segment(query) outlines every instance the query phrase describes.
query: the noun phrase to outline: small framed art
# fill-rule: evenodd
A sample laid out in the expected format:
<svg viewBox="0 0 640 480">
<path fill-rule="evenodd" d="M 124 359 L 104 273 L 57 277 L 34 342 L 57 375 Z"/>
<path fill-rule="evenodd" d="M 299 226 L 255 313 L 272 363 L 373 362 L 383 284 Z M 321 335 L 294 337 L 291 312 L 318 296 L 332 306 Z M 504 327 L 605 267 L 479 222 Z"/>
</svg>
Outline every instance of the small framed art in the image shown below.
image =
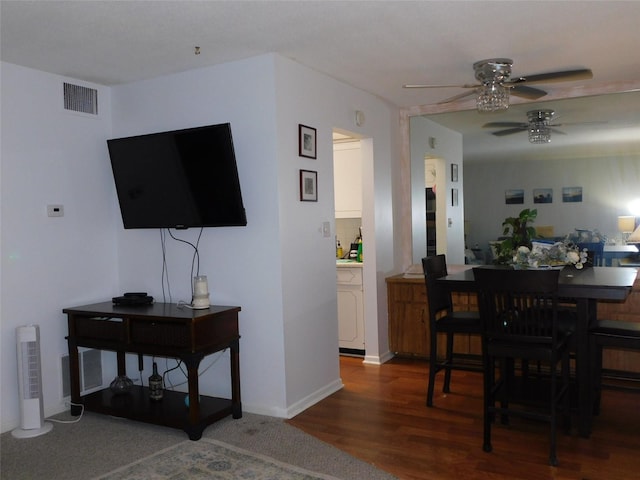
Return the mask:
<svg viewBox="0 0 640 480">
<path fill-rule="evenodd" d="M 524 204 L 524 189 L 509 189 L 505 191 L 505 204 Z"/>
<path fill-rule="evenodd" d="M 454 182 L 458 182 L 458 164 L 451 164 L 451 181 Z"/>
<path fill-rule="evenodd" d="M 562 187 L 562 199 L 563 203 L 573 203 L 582 202 L 583 192 L 581 187 Z"/>
<path fill-rule="evenodd" d="M 313 159 L 317 159 L 316 150 L 317 141 L 316 136 L 316 129 L 305 125 L 299 124 L 299 156 Z"/>
<path fill-rule="evenodd" d="M 533 191 L 533 204 L 553 203 L 553 188 L 534 188 Z"/>
<path fill-rule="evenodd" d="M 458 190 L 457 188 L 453 188 L 451 191 L 451 196 L 452 194 L 451 201 L 451 205 L 454 206 L 458 206 Z"/>
<path fill-rule="evenodd" d="M 307 201 L 316 202 L 318 201 L 317 186 L 317 171 L 300 170 L 300 201 Z"/>
</svg>

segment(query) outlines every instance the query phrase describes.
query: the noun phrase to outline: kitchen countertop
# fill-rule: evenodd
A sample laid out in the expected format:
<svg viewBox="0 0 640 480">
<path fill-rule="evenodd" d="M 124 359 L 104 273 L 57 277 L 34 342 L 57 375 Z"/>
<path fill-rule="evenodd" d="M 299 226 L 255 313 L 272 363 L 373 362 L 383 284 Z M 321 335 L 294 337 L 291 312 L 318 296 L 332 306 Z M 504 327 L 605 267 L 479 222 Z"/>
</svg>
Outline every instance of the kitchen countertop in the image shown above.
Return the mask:
<svg viewBox="0 0 640 480">
<path fill-rule="evenodd" d="M 358 262 L 354 260 L 346 259 L 337 259 L 336 262 L 336 266 L 339 267 L 358 267 L 362 268 L 363 264 L 362 262 Z"/>
</svg>

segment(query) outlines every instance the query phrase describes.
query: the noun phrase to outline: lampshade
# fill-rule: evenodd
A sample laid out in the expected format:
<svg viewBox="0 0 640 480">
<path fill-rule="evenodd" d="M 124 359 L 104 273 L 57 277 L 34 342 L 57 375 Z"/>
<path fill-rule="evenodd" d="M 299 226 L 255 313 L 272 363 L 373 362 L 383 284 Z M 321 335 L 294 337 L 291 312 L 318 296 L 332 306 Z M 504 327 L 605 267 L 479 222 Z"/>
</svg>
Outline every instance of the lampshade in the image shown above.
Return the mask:
<svg viewBox="0 0 640 480">
<path fill-rule="evenodd" d="M 629 243 L 640 243 L 640 227 L 639 225 L 627 239 L 628 244 Z"/>
<path fill-rule="evenodd" d="M 635 227 L 635 216 L 618 216 L 618 229 L 620 232 L 627 233 L 632 232 L 637 233 L 634 231 Z"/>
</svg>

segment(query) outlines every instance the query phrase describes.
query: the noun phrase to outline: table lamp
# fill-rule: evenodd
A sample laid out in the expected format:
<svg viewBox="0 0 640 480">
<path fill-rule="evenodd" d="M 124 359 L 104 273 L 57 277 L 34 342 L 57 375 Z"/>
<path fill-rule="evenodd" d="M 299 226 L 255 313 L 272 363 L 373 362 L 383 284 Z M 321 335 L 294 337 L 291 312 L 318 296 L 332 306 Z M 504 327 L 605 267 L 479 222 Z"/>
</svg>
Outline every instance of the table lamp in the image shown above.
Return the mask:
<svg viewBox="0 0 640 480">
<path fill-rule="evenodd" d="M 627 239 L 627 243 L 640 243 L 640 224 L 631 234 Z"/>
<path fill-rule="evenodd" d="M 635 226 L 635 216 L 618 216 L 618 229 L 623 235 L 624 240 L 628 242 L 628 236 L 634 232 Z"/>
</svg>

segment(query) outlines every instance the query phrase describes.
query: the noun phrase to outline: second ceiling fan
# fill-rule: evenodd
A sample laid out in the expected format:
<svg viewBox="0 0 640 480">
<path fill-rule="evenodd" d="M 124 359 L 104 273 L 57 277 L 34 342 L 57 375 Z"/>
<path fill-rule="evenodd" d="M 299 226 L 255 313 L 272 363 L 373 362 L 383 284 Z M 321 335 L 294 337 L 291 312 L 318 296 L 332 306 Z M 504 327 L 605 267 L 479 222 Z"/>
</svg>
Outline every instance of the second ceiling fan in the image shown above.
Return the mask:
<svg viewBox="0 0 640 480">
<path fill-rule="evenodd" d="M 562 81 L 574 81 L 594 78 L 591 69 L 584 68 L 522 76 L 511 79 L 511 68 L 513 64 L 513 60 L 506 58 L 493 58 L 479 61 L 473 64 L 476 79 L 480 83 L 472 84 L 453 85 L 405 84 L 403 88 L 436 88 L 457 87 L 470 90 L 440 101 L 439 104 L 453 102 L 471 95 L 477 94 L 477 111 L 488 112 L 503 110 L 509 107 L 509 94 L 511 94 L 532 100 L 538 99 L 548 93 L 544 90 L 529 85 Z"/>
<path fill-rule="evenodd" d="M 538 144 L 550 143 L 551 139 L 551 133 L 565 135 L 566 133 L 559 130 L 556 127 L 575 125 L 600 124 L 604 122 L 586 122 L 564 123 L 552 123 L 555 116 L 554 110 L 547 109 L 545 110 L 532 110 L 527 112 L 528 123 L 503 121 L 485 123 L 482 128 L 502 128 L 502 130 L 491 132 L 494 136 L 505 136 L 526 131 L 528 132 L 529 142 Z"/>
</svg>

